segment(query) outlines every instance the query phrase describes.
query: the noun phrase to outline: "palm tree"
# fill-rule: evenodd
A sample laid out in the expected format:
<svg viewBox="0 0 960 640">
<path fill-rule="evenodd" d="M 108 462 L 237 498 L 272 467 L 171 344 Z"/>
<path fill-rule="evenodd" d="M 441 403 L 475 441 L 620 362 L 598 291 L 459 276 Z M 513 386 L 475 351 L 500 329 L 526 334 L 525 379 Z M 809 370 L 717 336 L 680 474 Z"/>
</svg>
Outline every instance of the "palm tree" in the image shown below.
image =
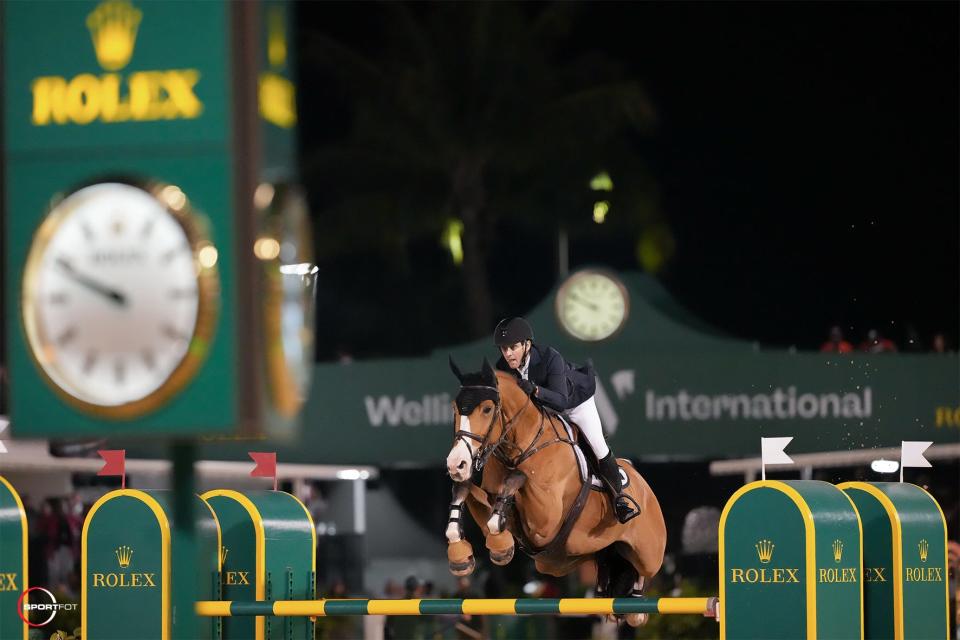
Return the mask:
<svg viewBox="0 0 960 640">
<path fill-rule="evenodd" d="M 658 221 L 652 188 L 636 150 L 635 137 L 650 129 L 654 113 L 639 84 L 627 76 L 616 62 L 570 38 L 579 9 L 576 4 L 526 5 L 504 2 L 455 2 L 410 5 L 392 2 L 364 7 L 377 13 L 381 29 L 370 45 L 359 46 L 323 33 L 306 34 L 304 70 L 320 65 L 331 77 L 334 89 L 349 97 L 352 125 L 338 141 L 303 157 L 306 184 L 323 185 L 322 224 L 330 241 L 319 248 L 328 254 L 346 246 L 390 247 L 402 254 L 409 240 L 422 233 L 439 234 L 454 220 L 462 224 L 462 272 L 466 318 L 474 337 L 489 331 L 493 307 L 487 262 L 497 223 L 506 217 L 519 218 L 548 234 L 592 224 L 590 217 L 595 196 L 588 188 L 590 177 L 602 169 L 613 175 L 617 189 L 603 198 L 611 202 L 610 223 L 635 233 Z"/>
</svg>

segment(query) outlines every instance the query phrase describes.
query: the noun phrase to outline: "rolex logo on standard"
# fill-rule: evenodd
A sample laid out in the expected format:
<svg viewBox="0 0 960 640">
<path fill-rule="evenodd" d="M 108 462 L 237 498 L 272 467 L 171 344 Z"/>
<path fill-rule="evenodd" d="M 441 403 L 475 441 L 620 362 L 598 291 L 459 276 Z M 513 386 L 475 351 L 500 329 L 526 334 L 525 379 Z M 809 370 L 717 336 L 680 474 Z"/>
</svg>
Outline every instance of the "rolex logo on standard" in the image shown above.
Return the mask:
<svg viewBox="0 0 960 640">
<path fill-rule="evenodd" d="M 90 32 L 98 62 L 107 71 L 117 71 L 127 65 L 132 57 L 138 28 L 142 17 L 142 12 L 132 6 L 130 2 L 122 0 L 109 0 L 98 5 L 94 11 L 89 14 L 86 24 Z"/>
<path fill-rule="evenodd" d="M 121 571 L 108 573 L 94 572 L 90 573 L 91 582 L 89 583 L 91 588 L 148 588 L 157 587 L 159 583 L 156 572 L 137 572 Z M 130 567 L 134 551 L 131 546 L 121 545 L 114 550 L 120 569 L 126 569 Z"/>
<path fill-rule="evenodd" d="M 115 553 L 120 567 L 122 568 L 126 568 L 130 565 L 133 553 L 133 549 L 128 546 L 122 545 L 116 549 Z"/>
<path fill-rule="evenodd" d="M 948 577 L 945 570 L 945 566 L 939 564 L 942 552 L 938 550 L 935 545 L 934 552 L 934 560 L 931 565 L 925 566 L 905 567 L 904 572 L 904 582 L 942 582 Z M 920 539 L 917 544 L 918 555 L 920 562 L 926 564 L 929 558 L 930 549 L 929 542 L 925 539 Z"/>
<path fill-rule="evenodd" d="M 769 540 L 764 539 L 757 542 L 755 546 L 761 563 L 766 564 L 771 561 L 775 545 Z"/>
<path fill-rule="evenodd" d="M 820 568 L 817 574 L 819 583 L 854 583 L 858 582 L 858 575 L 856 567 L 838 567 L 834 568 Z M 835 539 L 831 544 L 832 555 L 835 563 L 839 564 L 842 560 L 845 545 L 843 541 L 839 539 Z"/>
<path fill-rule="evenodd" d="M 730 568 L 730 583 L 763 584 L 799 584 L 800 579 L 799 568 L 776 567 L 760 566 L 762 567 Z M 759 539 L 754 547 L 761 565 L 768 565 L 772 562 L 775 545 L 770 539 Z"/>
<path fill-rule="evenodd" d="M 87 16 L 86 23 L 97 61 L 106 73 L 98 75 L 88 71 L 69 78 L 53 75 L 38 77 L 32 80 L 30 87 L 33 103 L 31 122 L 36 126 L 75 124 L 83 126 L 96 121 L 105 123 L 189 119 L 199 118 L 205 107 L 196 92 L 201 74 L 199 69 L 138 70 L 125 74 L 117 73 L 131 63 L 143 14 L 128 0 L 104 0 Z M 154 3 L 150 8 L 158 7 L 159 3 Z"/>
</svg>

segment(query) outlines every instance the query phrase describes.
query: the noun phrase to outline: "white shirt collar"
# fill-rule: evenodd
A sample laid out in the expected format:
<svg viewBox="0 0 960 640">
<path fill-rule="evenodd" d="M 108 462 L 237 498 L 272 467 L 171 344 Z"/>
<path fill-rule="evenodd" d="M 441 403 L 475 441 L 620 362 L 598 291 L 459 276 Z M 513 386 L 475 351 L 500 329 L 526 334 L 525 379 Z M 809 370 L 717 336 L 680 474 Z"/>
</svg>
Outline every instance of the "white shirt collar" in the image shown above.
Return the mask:
<svg viewBox="0 0 960 640">
<path fill-rule="evenodd" d="M 528 353 L 521 366 L 518 370 L 522 379 L 527 380 L 528 378 L 529 366 L 530 358 L 530 354 Z"/>
</svg>

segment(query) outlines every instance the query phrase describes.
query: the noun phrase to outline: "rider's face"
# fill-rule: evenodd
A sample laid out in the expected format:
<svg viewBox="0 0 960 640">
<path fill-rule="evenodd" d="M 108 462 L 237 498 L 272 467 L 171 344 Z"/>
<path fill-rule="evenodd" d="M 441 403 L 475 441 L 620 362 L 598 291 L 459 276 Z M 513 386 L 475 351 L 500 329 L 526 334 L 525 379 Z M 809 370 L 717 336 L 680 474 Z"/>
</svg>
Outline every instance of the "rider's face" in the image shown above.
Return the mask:
<svg viewBox="0 0 960 640">
<path fill-rule="evenodd" d="M 501 346 L 500 350 L 506 362 L 511 369 L 519 369 L 525 354 L 526 344 L 525 342 L 518 342 L 511 345 Z"/>
</svg>

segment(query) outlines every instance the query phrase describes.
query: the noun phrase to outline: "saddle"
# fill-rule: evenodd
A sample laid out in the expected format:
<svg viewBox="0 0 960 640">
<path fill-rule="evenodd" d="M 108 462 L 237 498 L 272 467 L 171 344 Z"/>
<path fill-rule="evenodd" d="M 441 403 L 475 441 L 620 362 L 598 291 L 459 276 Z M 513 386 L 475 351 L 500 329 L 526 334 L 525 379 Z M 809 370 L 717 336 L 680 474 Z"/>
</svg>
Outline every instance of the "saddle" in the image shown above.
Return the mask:
<svg viewBox="0 0 960 640">
<path fill-rule="evenodd" d="M 580 474 L 581 482 L 590 484 L 591 489 L 601 492 L 605 490 L 599 474 L 599 463 L 591 448 L 580 445 L 580 438 L 581 434 L 578 426 L 560 413 L 544 406 L 544 410 L 549 416 L 558 418 L 566 431 L 568 437 L 572 443 Z M 621 478 L 622 488 L 626 489 L 630 484 L 629 475 L 621 468 Z"/>
</svg>

